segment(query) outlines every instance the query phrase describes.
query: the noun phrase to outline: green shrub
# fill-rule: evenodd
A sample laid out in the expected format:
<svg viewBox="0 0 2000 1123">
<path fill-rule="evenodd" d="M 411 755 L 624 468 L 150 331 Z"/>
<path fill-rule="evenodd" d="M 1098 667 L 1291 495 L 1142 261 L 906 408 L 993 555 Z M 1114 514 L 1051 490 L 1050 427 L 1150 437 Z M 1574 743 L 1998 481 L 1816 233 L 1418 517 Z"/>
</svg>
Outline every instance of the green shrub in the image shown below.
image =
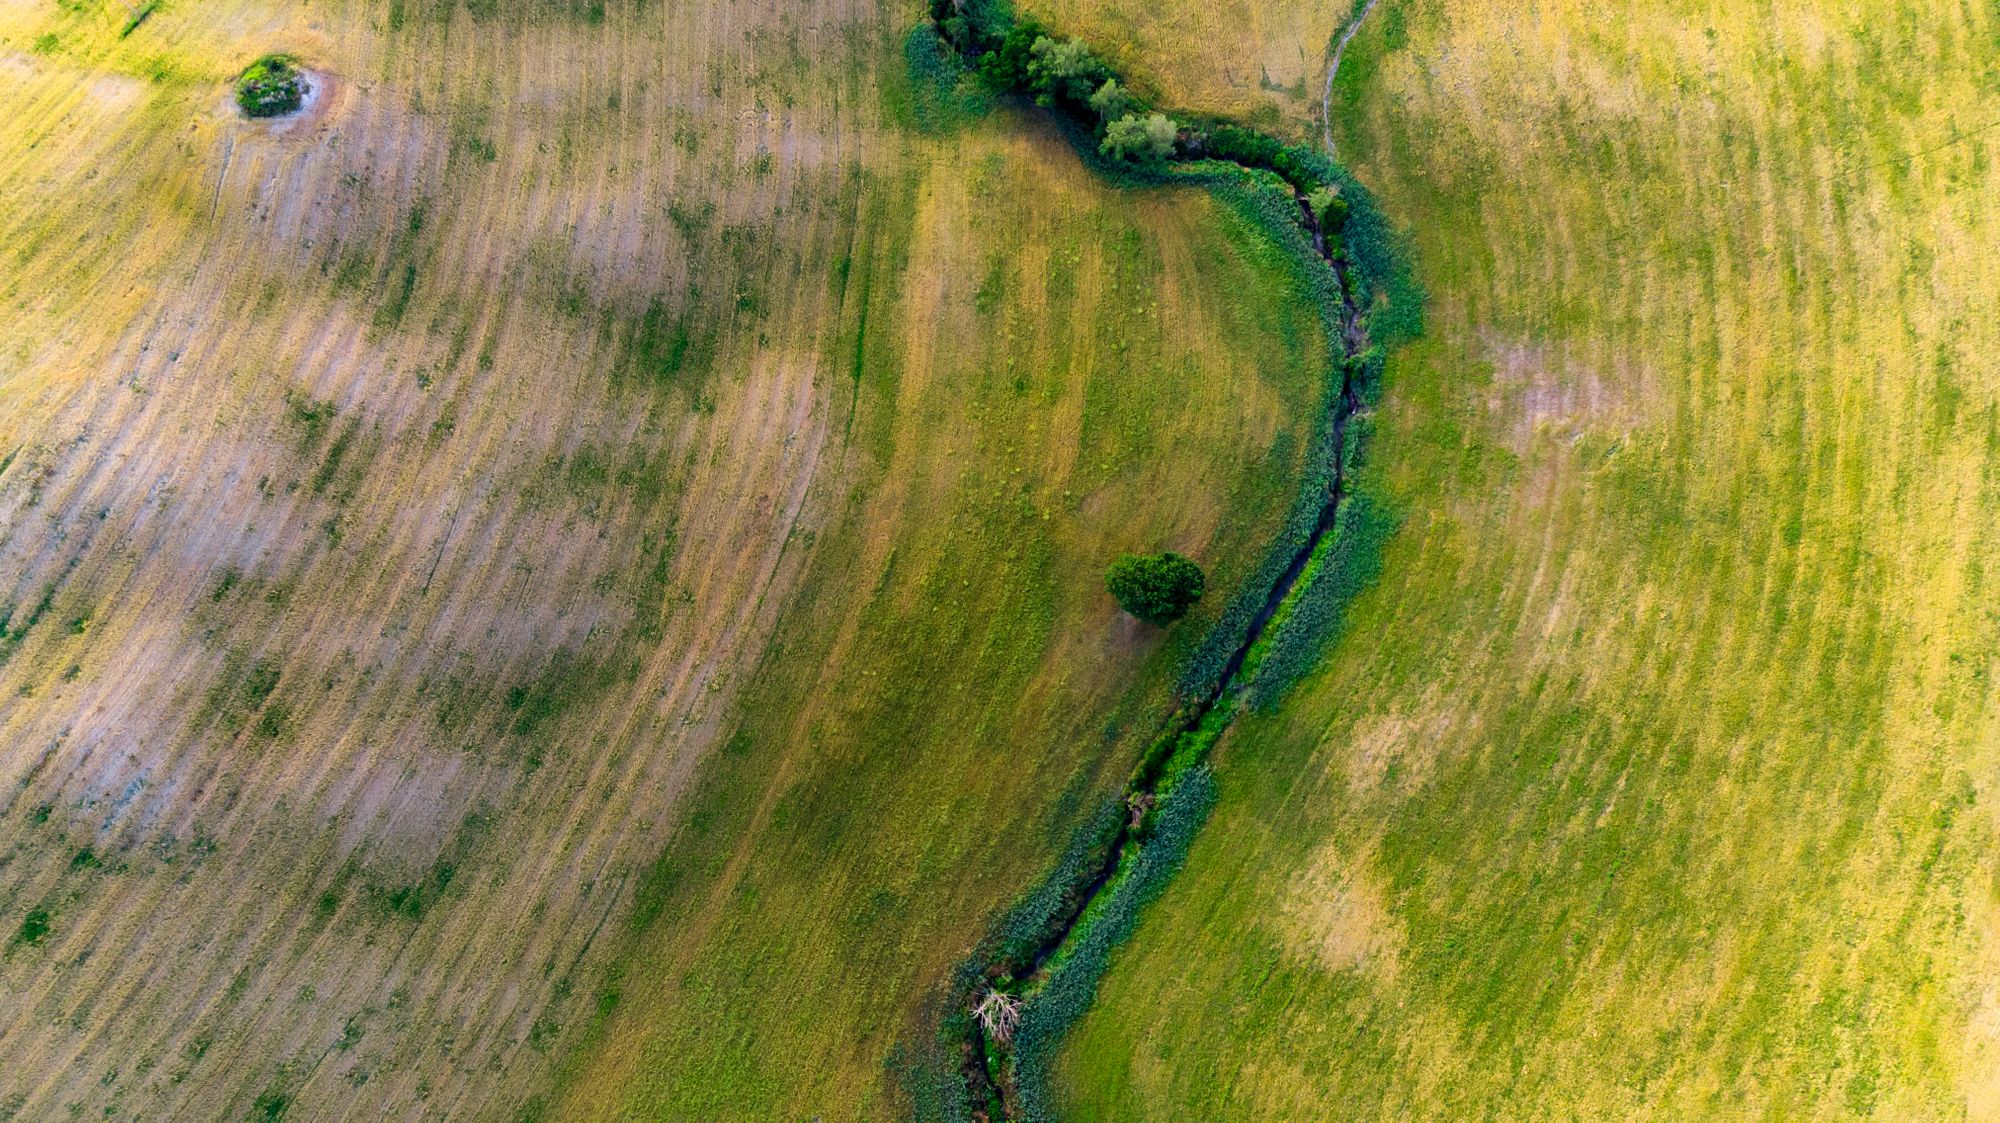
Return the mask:
<svg viewBox="0 0 2000 1123">
<path fill-rule="evenodd" d="M 1144 116 L 1128 113 L 1109 124 L 1099 150 L 1107 156 L 1136 163 L 1152 163 L 1162 161 L 1172 155 L 1177 133 L 1176 124 L 1164 114 L 1154 113 Z"/>
<path fill-rule="evenodd" d="M 990 88 L 1001 93 L 1027 91 L 1030 87 L 1030 66 L 1033 56 L 1033 44 L 1046 36 L 1044 27 L 1031 17 L 1009 26 L 994 45 L 979 60 L 979 73 Z"/>
<path fill-rule="evenodd" d="M 1074 108 L 1089 105 L 1094 92 L 1114 77 L 1108 67 L 1092 53 L 1085 42 L 1075 37 L 1059 42 L 1045 35 L 1031 43 L 1028 67 L 1029 86 L 1039 104 L 1048 107 Z"/>
<path fill-rule="evenodd" d="M 1031 970 L 1037 957 L 1073 917 L 1119 841 L 1127 810 L 1122 800 L 1104 799 L 1073 835 L 1061 858 L 1030 892 L 993 924 L 973 953 L 960 963 L 947 986 L 932 996 L 920 1023 L 928 1028 L 893 1049 L 888 1063 L 913 1118 L 923 1123 L 971 1123 L 973 1107 L 961 1068 L 965 1058 L 961 1050 L 973 1030 L 969 1009 L 977 993 L 998 978 L 1013 978 Z M 981 1105 L 991 1118 L 998 1118 L 997 1105 Z"/>
<path fill-rule="evenodd" d="M 999 47 L 1013 25 L 1012 6 L 1003 0 L 932 0 L 932 15 L 941 35 L 969 59 L 975 59 Z"/>
<path fill-rule="evenodd" d="M 272 54 L 259 59 L 243 72 L 236 83 L 236 100 L 248 116 L 255 118 L 271 117 L 293 112 L 300 108 L 307 89 L 306 80 L 292 55 Z"/>
<path fill-rule="evenodd" d="M 1110 567 L 1106 575 L 1106 586 L 1127 612 L 1149 624 L 1164 625 L 1182 617 L 1205 592 L 1206 582 L 1204 573 L 1193 561 L 1172 551 L 1153 555 L 1124 555 Z"/>
<path fill-rule="evenodd" d="M 1300 591 L 1291 611 L 1275 635 L 1251 685 L 1251 705 L 1262 710 L 1275 706 L 1292 686 L 1318 665 L 1321 655 L 1341 631 L 1348 605 L 1380 575 L 1383 550 L 1400 521 L 1366 491 L 1355 490 L 1345 497 L 1337 513 L 1327 556 Z"/>
<path fill-rule="evenodd" d="M 966 70 L 960 57 L 932 26 L 919 24 L 905 38 L 904 55 L 907 68 L 907 83 L 892 83 L 887 90 L 894 104 L 906 110 L 910 122 L 919 132 L 936 133 L 946 131 L 984 111 L 990 99 L 985 93 L 962 81 Z M 684 339 L 688 334 L 684 325 L 678 329 Z"/>
<path fill-rule="evenodd" d="M 1124 116 L 1130 111 L 1134 104 L 1129 92 L 1114 78 L 1109 78 L 1090 96 L 1089 107 L 1098 114 L 1100 121 L 1106 123 Z"/>
<path fill-rule="evenodd" d="M 132 9 L 120 32 L 120 38 L 127 38 L 159 8 L 160 0 L 145 0 L 140 5 Z"/>
<path fill-rule="evenodd" d="M 48 908 L 37 906 L 28 912 L 12 941 L 14 945 L 36 947 L 44 942 L 51 931 L 52 918 Z"/>
<path fill-rule="evenodd" d="M 1317 188 L 1308 195 L 1308 202 L 1323 233 L 1330 239 L 1337 235 L 1347 216 L 1348 206 L 1337 187 L 1328 185 Z"/>
</svg>

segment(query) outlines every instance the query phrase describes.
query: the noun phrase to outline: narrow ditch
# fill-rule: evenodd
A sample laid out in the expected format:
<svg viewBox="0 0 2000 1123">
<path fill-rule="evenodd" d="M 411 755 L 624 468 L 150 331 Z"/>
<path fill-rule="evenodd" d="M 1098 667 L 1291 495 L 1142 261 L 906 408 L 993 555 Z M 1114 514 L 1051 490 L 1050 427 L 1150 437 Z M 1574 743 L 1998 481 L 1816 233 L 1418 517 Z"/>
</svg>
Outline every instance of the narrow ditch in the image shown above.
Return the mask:
<svg viewBox="0 0 2000 1123">
<path fill-rule="evenodd" d="M 1116 829 L 1087 849 L 1084 869 L 1069 873 L 1069 885 L 1029 946 L 1012 945 L 978 963 L 962 1038 L 953 1046 L 972 1118 L 983 1123 L 1043 1118 L 1047 1110 L 1025 1105 L 1016 1072 L 1016 1033 L 1031 1005 L 1074 955 L 1079 933 L 1108 913 L 1111 899 L 1129 879 L 1159 827 L 1159 813 L 1173 786 L 1203 764 L 1209 748 L 1245 705 L 1245 693 L 1258 669 L 1245 667 L 1289 602 L 1311 582 L 1302 580 L 1334 531 L 1346 492 L 1346 450 L 1349 422 L 1364 407 L 1356 362 L 1370 347 L 1366 319 L 1346 255 L 1331 247 L 1305 183 L 1330 186 L 1322 176 L 1301 170 L 1298 159 L 1274 139 L 1218 120 L 1205 127 L 1256 138 L 1262 159 L 1218 159 L 1203 141 L 1212 134 L 1200 126 L 1182 133 L 1170 163 L 1204 162 L 1277 175 L 1290 189 L 1298 214 L 1291 220 L 1334 279 L 1336 337 L 1327 341 L 1341 380 L 1326 402 L 1331 461 L 1312 528 L 1287 561 L 1207 690 L 1185 700 L 1139 761 L 1122 793 L 1122 809 Z M 933 9 L 937 34 L 969 63 L 977 62 L 953 36 L 944 14 L 960 12 L 959 0 L 941 0 Z"/>
</svg>

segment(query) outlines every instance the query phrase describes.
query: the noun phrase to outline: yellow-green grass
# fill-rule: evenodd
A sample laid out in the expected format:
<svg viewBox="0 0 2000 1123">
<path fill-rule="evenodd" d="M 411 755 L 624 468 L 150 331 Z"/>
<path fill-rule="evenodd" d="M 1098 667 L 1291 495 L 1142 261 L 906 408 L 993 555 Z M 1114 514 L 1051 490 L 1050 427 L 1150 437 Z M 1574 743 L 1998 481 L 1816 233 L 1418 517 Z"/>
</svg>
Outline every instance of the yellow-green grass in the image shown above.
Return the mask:
<svg viewBox="0 0 2000 1123">
<path fill-rule="evenodd" d="M 1342 152 L 1411 233 L 1432 301 L 1426 341 L 1395 356 L 1367 488 L 1403 515 L 1380 584 L 1354 607 L 1345 637 L 1279 712 L 1242 720 L 1217 751 L 1223 800 L 1182 875 L 1144 922 L 1067 1051 L 1060 1075 L 1073 1118 L 1993 1118 L 1995 1096 L 1994 597 L 2000 470 L 1999 192 L 1994 183 L 2000 26 L 1985 7 L 1865 0 L 1807 6 L 1386 0 L 1350 57 L 1336 114 Z"/>
<path fill-rule="evenodd" d="M 917 13 L 865 5 L 396 3 L 284 9 L 219 0 L 162 5 L 129 33 L 124 5 L 70 2 L 0 9 L 0 832 L 0 1105 L 26 1119 L 56 1115 L 508 1118 L 547 1102 L 555 1072 L 612 1008 L 607 1060 L 574 1088 L 621 1103 L 654 1101 L 745 1041 L 840 1043 L 821 1084 L 783 1058 L 732 1081 L 798 1079 L 760 1102 L 826 1095 L 829 1111 L 881 1104 L 885 1042 L 723 978 L 697 992 L 741 1016 L 689 1047 L 685 973 L 820 924 L 851 934 L 869 903 L 942 884 L 953 900 L 908 899 L 922 954 L 871 979 L 832 959 L 800 959 L 788 981 L 888 1026 L 1045 860 L 1094 792 L 1110 790 L 1202 620 L 1161 638 L 1118 620 L 1099 573 L 1117 551 L 1172 545 L 1211 565 L 1220 602 L 1268 539 L 1291 491 L 1325 374 L 1314 320 L 1272 281 L 1267 248 L 1202 195 L 1109 192 L 1015 117 L 946 139 L 915 133 L 899 38 Z M 273 49 L 332 79 L 304 120 L 270 126 L 235 117 L 229 80 Z M 843 841 L 840 881 L 776 906 L 810 851 L 783 823 Z M 692 804 L 683 795 L 704 760 L 720 769 Z M 869 847 L 898 845 L 928 882 Z"/>
<path fill-rule="evenodd" d="M 871 292 L 857 428 L 875 451 L 845 525 L 828 538 L 742 707 L 744 724 L 693 802 L 701 811 L 669 846 L 650 899 L 661 912 L 638 942 L 602 1042 L 572 1074 L 562 1114 L 577 1118 L 886 1118 L 897 1110 L 890 1049 L 921 1034 L 925 1003 L 998 913 L 1052 862 L 1082 817 L 1113 791 L 1166 715 L 1179 665 L 1283 524 L 1328 376 L 1316 311 L 1292 285 L 1276 248 L 1200 190 L 1119 191 L 1098 181 L 1040 119 L 1010 110 L 936 143 L 906 190 L 866 239 Z M 1211 595 L 1165 637 L 1115 611 L 1100 576 L 1108 558 L 1154 545 L 1180 549 L 1209 565 Z"/>
</svg>

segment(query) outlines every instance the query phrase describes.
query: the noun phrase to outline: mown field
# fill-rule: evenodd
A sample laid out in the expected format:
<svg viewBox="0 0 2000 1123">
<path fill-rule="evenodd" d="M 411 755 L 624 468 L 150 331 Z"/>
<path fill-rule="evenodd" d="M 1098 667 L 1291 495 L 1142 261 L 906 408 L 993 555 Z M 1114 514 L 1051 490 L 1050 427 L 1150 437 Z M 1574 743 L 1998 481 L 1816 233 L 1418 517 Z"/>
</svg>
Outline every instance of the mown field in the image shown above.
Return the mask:
<svg viewBox="0 0 2000 1123">
<path fill-rule="evenodd" d="M 889 1048 L 991 913 L 1030 882 L 1151 731 L 1181 658 L 1283 518 L 1326 379 L 1317 324 L 1249 228 L 1199 193 L 1110 190 L 1027 115 L 959 111 L 910 81 L 901 38 L 918 14 L 895 7 L 420 0 L 286 7 L 192 0 L 144 9 L 88 0 L 0 6 L 0 821 L 0 1116 L 194 1118 L 885 1115 Z M 1118 616 L 1099 575 L 1116 552 L 1164 545 L 1200 557 L 1212 576 L 1210 609 L 1162 638 Z M 298 51 L 323 85 L 305 119 L 273 128 L 233 115 L 229 78 L 269 49 Z"/>
<path fill-rule="evenodd" d="M 927 1000 L 994 917 L 1055 858 L 1082 817 L 1117 786 L 1168 710 L 1179 665 L 1224 601 L 1216 594 L 1165 638 L 1115 612 L 1100 584 L 1103 559 L 1157 541 L 1209 560 L 1217 592 L 1233 589 L 1275 535 L 1290 504 L 1327 374 L 1317 320 L 1260 234 L 1195 190 L 1120 191 L 1103 186 L 1041 122 L 1007 111 L 935 143 L 904 196 L 915 219 L 870 237 L 874 292 L 863 377 L 893 380 L 893 395 L 864 403 L 856 424 L 881 443 L 845 526 L 829 539 L 745 699 L 743 723 L 657 873 L 661 915 L 639 941 L 621 1009 L 569 1084 L 567 1113 L 579 1118 L 882 1118 L 894 1113 L 891 1048 L 921 1034 Z"/>
<path fill-rule="evenodd" d="M 1228 117 L 1294 142 L 1319 137 L 1326 65 L 1335 37 L 1366 0 L 1222 0 L 1210 3 L 1150 3 L 1145 0 L 1025 0 L 1015 6 L 1042 19 L 1061 34 L 1084 37 L 1134 83 L 1169 108 Z"/>
<path fill-rule="evenodd" d="M 2000 503 L 1999 192 L 1992 170 L 2000 120 L 2000 25 L 1988 7 L 1857 0 L 1810 4 L 1383 2 L 1343 66 L 1334 109 L 1341 153 L 1409 230 L 1430 301 L 1426 340 L 1395 356 L 1366 488 L 1402 517 L 1380 583 L 1354 606 L 1343 640 L 1282 708 L 1240 721 L 1217 752 L 1223 799 L 1182 874 L 1141 927 L 1064 1056 L 1063 1082 L 1072 1118 L 1992 1118 L 1996 1099 L 1995 659 L 1994 520 Z"/>
</svg>

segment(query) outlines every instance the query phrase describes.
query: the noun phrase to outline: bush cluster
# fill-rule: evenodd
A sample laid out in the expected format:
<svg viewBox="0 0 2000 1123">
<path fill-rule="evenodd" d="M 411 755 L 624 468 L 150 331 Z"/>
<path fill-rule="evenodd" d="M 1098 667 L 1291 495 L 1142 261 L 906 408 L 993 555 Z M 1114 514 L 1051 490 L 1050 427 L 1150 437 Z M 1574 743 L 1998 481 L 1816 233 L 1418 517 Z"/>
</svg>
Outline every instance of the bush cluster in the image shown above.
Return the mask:
<svg viewBox="0 0 2000 1123">
<path fill-rule="evenodd" d="M 1119 80 L 1117 72 L 1080 38 L 1059 38 L 1033 17 L 1016 20 L 1000 0 L 969 0 L 955 5 L 949 0 L 934 0 L 933 13 L 942 36 L 974 64 L 983 82 L 994 92 L 1027 96 L 1089 132 L 1099 153 L 1114 160 L 1138 166 L 1156 165 L 1175 157 L 1180 139 L 1180 125 L 1170 117 L 1154 110 Z"/>
<path fill-rule="evenodd" d="M 928 1023 L 936 1030 L 896 1049 L 889 1062 L 915 1118 L 928 1123 L 970 1123 L 973 1110 L 960 1066 L 964 1059 L 961 1048 L 973 1029 L 969 1010 L 982 989 L 996 982 L 1007 983 L 1031 970 L 1042 951 L 1061 933 L 1081 907 L 1086 894 L 1122 840 L 1127 811 L 1120 799 L 1105 799 L 1074 834 L 1060 859 L 1032 892 L 997 920 L 971 955 L 959 965 L 944 992 L 934 998 Z"/>
<path fill-rule="evenodd" d="M 293 112 L 300 108 L 307 89 L 304 75 L 298 68 L 294 56 L 273 53 L 256 60 L 242 73 L 236 84 L 236 100 L 247 115 L 254 118 L 273 117 Z"/>
</svg>

